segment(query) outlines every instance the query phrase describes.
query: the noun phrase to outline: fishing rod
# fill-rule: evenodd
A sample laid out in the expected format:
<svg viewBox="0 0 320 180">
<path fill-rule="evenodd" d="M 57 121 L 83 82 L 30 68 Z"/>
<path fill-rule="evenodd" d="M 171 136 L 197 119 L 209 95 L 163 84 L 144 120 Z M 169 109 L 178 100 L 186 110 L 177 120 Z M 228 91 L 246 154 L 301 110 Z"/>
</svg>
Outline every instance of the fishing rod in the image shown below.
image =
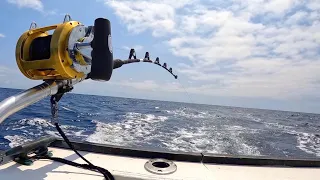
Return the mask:
<svg viewBox="0 0 320 180">
<path fill-rule="evenodd" d="M 109 19 L 100 18 L 96 19 L 93 26 L 86 26 L 77 21 L 73 21 L 69 15 L 66 15 L 62 23 L 45 27 L 37 28 L 36 22 L 31 23 L 29 30 L 22 34 L 17 43 L 15 52 L 17 65 L 22 73 L 28 78 L 34 80 L 43 80 L 44 83 L 27 90 L 17 95 L 9 97 L 0 103 L 0 123 L 2 123 L 7 117 L 20 110 L 48 96 L 51 96 L 50 100 L 51 106 L 51 120 L 54 125 L 61 136 L 71 149 L 82 159 L 87 163 L 85 164 L 80 164 L 56 157 L 51 157 L 46 153 L 37 154 L 35 158 L 42 159 L 48 159 L 64 163 L 73 166 L 99 172 L 108 180 L 114 180 L 113 176 L 107 169 L 94 165 L 79 153 L 68 139 L 59 125 L 58 116 L 58 103 L 64 94 L 72 90 L 74 85 L 87 79 L 91 79 L 97 81 L 109 81 L 112 75 L 113 69 L 117 69 L 126 64 L 141 62 L 145 62 L 158 65 L 165 69 L 176 79 L 178 76 L 173 73 L 172 68 L 168 68 L 165 62 L 162 66 L 159 61 L 159 57 L 154 61 L 150 59 L 149 52 L 146 51 L 144 59 L 137 59 L 135 50 L 131 49 L 127 60 L 113 59 L 112 41 L 111 34 L 111 25 Z M 24 164 L 33 158 L 22 156 L 18 162 Z M 53 31 L 52 35 L 48 31 Z M 16 150 L 20 152 L 24 149 Z"/>
<path fill-rule="evenodd" d="M 113 54 L 111 32 L 111 25 L 109 19 L 100 18 L 96 19 L 93 26 L 86 26 L 77 21 L 73 21 L 69 15 L 66 15 L 62 23 L 38 28 L 36 23 L 32 22 L 28 31 L 24 32 L 20 37 L 17 43 L 15 52 L 17 65 L 22 73 L 28 78 L 34 80 L 43 80 L 44 83 L 23 92 L 17 95 L 9 97 L 0 103 L 0 123 L 2 123 L 7 117 L 20 110 L 50 95 L 64 94 L 64 93 L 72 90 L 74 85 L 87 79 L 91 79 L 97 81 L 109 81 L 112 75 L 113 69 L 117 69 L 126 64 L 141 62 L 157 65 L 168 71 L 175 79 L 179 78 L 173 72 L 171 67 L 167 69 L 167 63 L 161 64 L 158 56 L 155 60 L 151 60 L 149 52 L 146 51 L 144 59 L 138 59 L 134 49 L 130 50 L 128 59 L 113 59 Z M 49 31 L 53 31 L 50 35 Z"/>
<path fill-rule="evenodd" d="M 137 62 L 141 62 L 152 63 L 157 65 L 165 69 L 166 70 L 176 79 L 178 78 L 178 76 L 174 74 L 172 69 L 171 66 L 168 70 L 167 65 L 167 63 L 165 63 L 162 65 L 160 64 L 160 60 L 158 56 L 155 61 L 151 60 L 150 57 L 149 52 L 146 52 L 145 55 L 144 59 L 137 59 L 135 50 L 133 49 L 131 49 L 129 54 L 129 58 L 126 60 L 115 59 L 113 62 L 114 62 L 113 70 L 114 69 L 118 68 L 125 64 L 135 63 Z"/>
</svg>

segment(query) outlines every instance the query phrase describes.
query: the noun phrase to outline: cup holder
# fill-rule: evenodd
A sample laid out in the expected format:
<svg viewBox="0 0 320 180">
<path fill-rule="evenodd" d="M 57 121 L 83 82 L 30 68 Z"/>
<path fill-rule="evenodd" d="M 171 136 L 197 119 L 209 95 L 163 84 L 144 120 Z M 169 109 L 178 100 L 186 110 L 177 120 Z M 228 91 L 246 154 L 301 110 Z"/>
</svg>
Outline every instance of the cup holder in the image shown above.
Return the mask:
<svg viewBox="0 0 320 180">
<path fill-rule="evenodd" d="M 152 159 L 148 161 L 147 161 L 144 166 L 147 171 L 151 173 L 163 175 L 168 174 L 174 173 L 177 169 L 177 167 L 175 163 L 169 160 L 163 159 Z"/>
</svg>

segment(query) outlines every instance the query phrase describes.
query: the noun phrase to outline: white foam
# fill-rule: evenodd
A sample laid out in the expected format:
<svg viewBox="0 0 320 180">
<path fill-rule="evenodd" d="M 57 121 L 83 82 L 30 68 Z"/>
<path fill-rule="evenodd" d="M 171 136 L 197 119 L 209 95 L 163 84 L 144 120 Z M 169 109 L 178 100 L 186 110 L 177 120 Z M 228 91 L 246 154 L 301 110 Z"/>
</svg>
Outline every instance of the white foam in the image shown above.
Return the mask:
<svg viewBox="0 0 320 180">
<path fill-rule="evenodd" d="M 50 122 L 44 119 L 38 118 L 34 118 L 32 119 L 22 119 L 13 123 L 7 130 L 11 129 L 13 131 L 21 132 L 25 134 L 28 134 L 34 136 L 41 136 L 39 135 L 43 134 L 43 129 L 48 129 L 54 127 Z M 32 126 L 32 133 L 30 130 L 30 126 Z"/>
<path fill-rule="evenodd" d="M 27 125 L 39 127 L 55 127 L 49 122 L 51 121 L 40 118 L 35 118 L 31 119 L 22 119 L 18 121 L 18 124 L 21 125 Z"/>
<path fill-rule="evenodd" d="M 246 155 L 260 155 L 258 148 L 253 146 L 249 146 L 246 142 L 240 135 L 241 130 L 246 130 L 240 126 L 232 126 L 224 131 L 220 129 L 216 129 L 213 127 L 201 126 L 203 127 L 197 127 L 190 129 L 183 128 L 179 130 L 174 134 L 171 134 L 172 139 L 167 139 L 161 142 L 169 149 L 174 151 L 197 152 L 218 153 L 220 154 L 229 153 L 230 149 L 228 148 L 234 148 L 233 151 L 236 151 L 237 154 Z M 227 138 L 233 141 L 226 141 Z"/>
<path fill-rule="evenodd" d="M 290 130 L 293 128 L 290 126 L 288 126 L 280 124 L 276 122 L 271 122 L 269 123 L 265 123 L 266 126 L 271 128 L 272 129 L 276 129 L 280 130 L 279 129 L 284 131 L 288 133 L 295 133 L 295 131 Z"/>
<path fill-rule="evenodd" d="M 78 137 L 85 136 L 87 135 L 83 135 L 81 134 L 85 131 L 83 130 L 79 130 L 81 131 L 74 132 L 74 135 Z"/>
<path fill-rule="evenodd" d="M 97 121 L 93 121 L 96 125 L 96 131 L 85 140 L 92 142 L 105 144 L 122 145 L 126 145 L 135 144 L 140 142 L 144 140 L 147 140 L 154 137 L 154 132 L 157 125 L 164 121 L 168 119 L 167 117 L 163 116 L 156 116 L 152 114 L 142 114 L 140 113 L 130 112 L 125 115 L 123 120 L 119 122 L 109 123 L 105 123 Z"/>
<path fill-rule="evenodd" d="M 295 127 L 282 125 L 278 123 L 266 123 L 267 128 L 268 127 L 272 127 L 272 129 L 280 130 L 283 133 L 287 133 L 296 136 L 297 144 L 296 148 L 297 147 L 301 150 L 309 154 L 312 154 L 317 156 L 320 157 L 320 136 L 310 133 L 303 132 L 299 132 L 295 130 Z"/>
<path fill-rule="evenodd" d="M 23 126 L 19 127 L 14 127 L 10 130 L 22 130 L 26 128 L 26 126 Z M 7 130 L 11 129 L 9 128 L 5 129 Z"/>
<path fill-rule="evenodd" d="M 49 122 L 48 120 L 39 118 L 35 118 L 31 119 L 22 119 L 18 121 L 13 123 L 11 130 L 15 131 L 19 134 L 22 134 L 29 137 L 33 139 L 38 138 L 44 135 L 45 134 L 52 135 L 58 137 L 60 136 L 58 132 L 55 130 L 54 125 Z M 67 136 L 74 137 L 81 137 L 86 139 L 87 135 L 83 135 L 84 129 L 80 129 L 79 131 L 79 127 L 75 126 L 65 125 L 61 125 L 61 127 L 64 131 Z M 33 126 L 31 127 L 32 131 L 30 131 L 30 126 Z"/>
<path fill-rule="evenodd" d="M 75 131 L 74 129 L 78 127 L 75 126 L 63 125 L 59 126 L 62 128 L 65 134 L 69 137 L 80 137 L 87 138 L 88 136 L 82 133 L 86 131 L 84 130 Z M 56 136 L 56 137 L 60 137 L 60 135 L 58 131 L 54 130 L 45 130 L 44 132 L 49 135 Z"/>
<path fill-rule="evenodd" d="M 28 138 L 24 136 L 16 135 L 11 136 L 7 135 L 8 136 L 4 136 L 4 138 L 10 141 L 9 146 L 11 147 L 15 147 L 20 145 L 26 142 L 31 141 L 31 139 L 28 139 Z"/>
<path fill-rule="evenodd" d="M 227 131 L 221 131 L 212 126 L 190 127 L 181 128 L 175 132 L 169 131 L 164 131 L 165 126 L 161 126 L 163 122 L 167 120 L 167 117 L 149 114 L 145 114 L 130 112 L 125 115 L 123 120 L 119 122 L 106 123 L 97 121 L 93 121 L 96 125 L 96 131 L 85 140 L 96 143 L 117 145 L 126 146 L 132 146 L 130 145 L 139 146 L 142 142 L 145 144 L 152 144 L 156 141 L 160 142 L 159 147 L 173 151 L 196 152 L 223 153 L 227 153 L 230 147 L 235 148 L 239 154 L 252 155 L 260 155 L 260 153 L 256 147 L 249 146 L 244 139 L 245 138 L 240 137 L 240 131 L 246 131 L 246 129 L 240 126 L 231 126 Z M 225 142 L 225 138 L 233 139 L 233 142 Z"/>
<path fill-rule="evenodd" d="M 75 112 L 75 111 L 63 106 L 61 106 L 62 108 L 66 110 L 71 112 Z"/>
<path fill-rule="evenodd" d="M 250 120 L 257 122 L 261 122 L 262 120 L 262 119 L 258 117 L 254 117 L 252 114 L 248 113 L 247 115 L 246 113 L 246 117 Z"/>
<path fill-rule="evenodd" d="M 236 149 L 237 153 L 241 154 L 242 155 L 252 155 L 257 156 L 261 155 L 257 147 L 248 145 L 246 141 L 240 134 L 249 132 L 247 129 L 241 126 L 228 126 L 227 129 L 228 135 L 231 140 L 232 140 L 232 144 Z M 251 129 L 250 133 L 255 133 L 258 131 L 252 130 Z"/>
<path fill-rule="evenodd" d="M 207 138 L 212 136 L 208 134 L 208 132 L 205 127 L 199 127 L 194 130 L 192 130 L 184 128 L 180 129 L 176 132 L 174 134 L 170 134 L 167 138 L 161 139 L 162 144 L 168 149 L 171 150 L 175 151 L 192 152 L 202 152 L 217 153 L 221 152 L 223 148 L 221 145 L 217 144 L 216 143 L 215 139 L 211 138 Z M 214 146 L 210 146 L 213 145 L 214 143 Z"/>
<path fill-rule="evenodd" d="M 59 133 L 56 131 L 46 130 L 45 133 L 52 136 L 59 137 L 60 137 Z"/>
<path fill-rule="evenodd" d="M 160 122 L 164 121 L 168 119 L 166 116 L 156 116 L 152 114 L 142 114 L 140 113 L 130 112 L 128 113 L 124 116 L 126 120 L 130 120 L 141 121 L 151 123 Z"/>
<path fill-rule="evenodd" d="M 206 111 L 200 111 L 200 112 L 197 110 L 189 108 L 179 108 L 181 109 L 177 109 L 172 111 L 169 110 L 165 110 L 166 113 L 171 114 L 175 116 L 180 116 L 188 118 L 193 118 L 191 119 L 198 118 L 214 118 L 214 116 L 212 116 Z"/>
<path fill-rule="evenodd" d="M 319 135 L 312 134 L 308 133 L 299 133 L 297 137 L 297 143 L 298 143 L 297 147 L 305 152 L 309 154 L 315 154 L 316 156 L 320 157 L 320 139 Z"/>
</svg>

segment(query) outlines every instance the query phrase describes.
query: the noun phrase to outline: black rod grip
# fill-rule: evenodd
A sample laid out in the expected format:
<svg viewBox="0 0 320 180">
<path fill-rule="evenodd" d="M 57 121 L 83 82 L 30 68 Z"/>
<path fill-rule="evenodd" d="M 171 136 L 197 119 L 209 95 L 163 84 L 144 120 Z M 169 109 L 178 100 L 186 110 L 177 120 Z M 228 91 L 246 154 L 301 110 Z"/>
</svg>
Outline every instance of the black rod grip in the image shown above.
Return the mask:
<svg viewBox="0 0 320 180">
<path fill-rule="evenodd" d="M 113 66 L 113 55 L 111 37 L 111 25 L 109 19 L 99 18 L 95 20 L 94 27 L 94 38 L 91 44 L 92 49 L 93 49 L 91 53 L 92 59 L 90 78 L 94 80 L 105 81 L 111 80 L 110 79 L 112 74 Z"/>
<path fill-rule="evenodd" d="M 125 63 L 121 60 L 117 59 L 115 61 L 114 59 L 113 65 L 113 69 L 119 68 Z"/>
</svg>

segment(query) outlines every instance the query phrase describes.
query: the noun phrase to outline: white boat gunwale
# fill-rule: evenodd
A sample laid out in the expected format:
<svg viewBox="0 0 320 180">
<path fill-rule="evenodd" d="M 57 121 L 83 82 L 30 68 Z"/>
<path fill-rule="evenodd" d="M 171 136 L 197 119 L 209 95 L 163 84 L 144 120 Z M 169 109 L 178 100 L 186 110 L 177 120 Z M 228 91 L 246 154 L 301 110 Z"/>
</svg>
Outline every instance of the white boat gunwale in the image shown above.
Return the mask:
<svg viewBox="0 0 320 180">
<path fill-rule="evenodd" d="M 112 145 L 100 144 L 88 142 L 81 142 L 71 141 L 76 150 L 82 151 L 111 155 L 127 157 L 142 158 L 148 159 L 157 158 L 161 158 L 170 160 L 174 161 L 193 162 L 197 162 L 209 164 L 232 165 L 260 166 L 283 167 L 320 167 L 320 159 L 315 159 L 307 158 L 303 159 L 281 158 L 277 158 L 262 156 L 251 156 L 219 154 L 186 152 L 158 151 L 151 150 L 139 148 L 132 148 Z M 37 148 L 46 146 L 64 149 L 70 149 L 68 145 L 62 139 L 51 136 L 47 136 L 37 140 L 26 143 L 24 145 L 15 147 L 10 149 L 6 151 L 0 151 L 0 165 L 11 161 L 15 157 L 20 154 L 12 154 L 12 151 L 30 151 L 26 153 L 32 153 L 33 150 Z"/>
</svg>

